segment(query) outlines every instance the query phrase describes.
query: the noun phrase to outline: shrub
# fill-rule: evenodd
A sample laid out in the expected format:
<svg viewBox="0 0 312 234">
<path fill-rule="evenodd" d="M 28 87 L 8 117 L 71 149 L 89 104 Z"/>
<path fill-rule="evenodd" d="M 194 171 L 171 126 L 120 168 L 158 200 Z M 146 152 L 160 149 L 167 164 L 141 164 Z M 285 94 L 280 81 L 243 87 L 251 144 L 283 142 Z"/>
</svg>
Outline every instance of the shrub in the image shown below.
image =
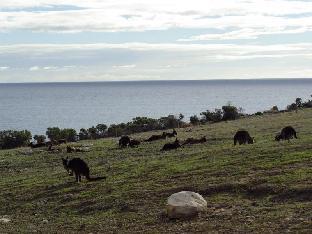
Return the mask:
<svg viewBox="0 0 312 234">
<path fill-rule="evenodd" d="M 264 114 L 261 112 L 256 112 L 255 114 L 256 116 L 260 116 Z"/>
<path fill-rule="evenodd" d="M 296 103 L 293 103 L 289 105 L 288 104 L 287 109 L 289 111 L 293 111 L 298 109 L 298 107 Z"/>
<path fill-rule="evenodd" d="M 97 132 L 98 138 L 103 138 L 105 135 L 107 129 L 107 125 L 103 124 L 99 124 L 96 126 L 96 130 Z"/>
<path fill-rule="evenodd" d="M 64 139 L 69 142 L 73 142 L 77 141 L 77 133 L 75 129 L 67 128 L 69 129 L 62 129 L 61 132 L 60 136 L 61 138 L 59 139 Z"/>
<path fill-rule="evenodd" d="M 176 128 L 181 124 L 179 119 L 177 118 L 173 115 L 169 115 L 166 117 L 161 117 L 159 120 L 160 127 L 163 129 Z"/>
<path fill-rule="evenodd" d="M 231 105 L 232 104 L 229 104 L 225 106 L 222 106 L 223 114 L 222 119 L 223 121 L 230 120 L 234 120 L 239 118 L 239 114 L 237 109 L 236 107 Z"/>
<path fill-rule="evenodd" d="M 200 123 L 199 118 L 195 115 L 193 116 L 191 116 L 190 119 L 191 124 L 196 125 L 198 125 Z"/>
<path fill-rule="evenodd" d="M 278 112 L 279 110 L 277 106 L 276 105 L 272 107 L 270 111 L 273 112 Z"/>
<path fill-rule="evenodd" d="M 312 108 L 312 100 L 309 100 L 307 101 L 303 103 L 302 102 L 302 107 L 307 108 Z"/>
<path fill-rule="evenodd" d="M 81 140 L 85 140 L 90 139 L 89 133 L 86 129 L 82 128 L 81 127 L 79 134 L 79 139 Z"/>
<path fill-rule="evenodd" d="M 46 136 L 44 135 L 36 135 L 32 138 L 34 138 L 34 141 L 35 139 L 37 143 L 40 144 L 45 142 L 46 138 Z"/>
<path fill-rule="evenodd" d="M 204 112 L 200 113 L 200 114 L 202 117 L 202 121 L 205 122 L 220 122 L 222 119 L 222 110 L 220 109 L 215 109 L 215 112 L 212 112 L 208 110 Z"/>
<path fill-rule="evenodd" d="M 54 140 L 56 141 L 61 139 L 61 132 L 60 128 L 56 127 L 51 127 L 47 129 L 46 134 L 51 141 L 55 141 Z"/>
<path fill-rule="evenodd" d="M 300 98 L 296 98 L 295 102 L 298 108 L 299 106 L 299 108 L 302 107 L 302 99 Z"/>
<path fill-rule="evenodd" d="M 57 127 L 51 127 L 47 129 L 46 134 L 51 141 L 57 141 L 61 139 L 65 139 L 66 141 L 73 142 L 77 140 L 77 133 L 75 129 L 67 128 L 69 129 L 61 129 Z"/>
<path fill-rule="evenodd" d="M 20 131 L 7 130 L 5 131 L 0 131 L 0 148 L 3 149 L 10 149 L 14 148 L 28 145 L 30 141 L 32 138 L 32 136 L 30 132 L 26 130 Z"/>
</svg>

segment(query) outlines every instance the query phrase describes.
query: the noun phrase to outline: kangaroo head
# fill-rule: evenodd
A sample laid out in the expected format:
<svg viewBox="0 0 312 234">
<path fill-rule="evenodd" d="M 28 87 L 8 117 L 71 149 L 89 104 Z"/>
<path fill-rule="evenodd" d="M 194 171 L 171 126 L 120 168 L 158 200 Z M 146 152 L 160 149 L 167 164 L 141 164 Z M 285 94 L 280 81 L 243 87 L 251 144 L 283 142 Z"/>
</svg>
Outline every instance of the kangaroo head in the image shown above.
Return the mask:
<svg viewBox="0 0 312 234">
<path fill-rule="evenodd" d="M 72 172 L 68 166 L 68 161 L 69 163 L 68 156 L 66 159 L 62 158 L 63 165 L 65 170 L 67 171 L 69 175 L 72 175 Z"/>
<path fill-rule="evenodd" d="M 248 139 L 248 144 L 253 144 L 254 142 L 254 138 L 250 137 Z"/>
<path fill-rule="evenodd" d="M 280 141 L 282 137 L 281 138 L 281 134 L 277 134 L 275 137 L 275 141 Z"/>
</svg>

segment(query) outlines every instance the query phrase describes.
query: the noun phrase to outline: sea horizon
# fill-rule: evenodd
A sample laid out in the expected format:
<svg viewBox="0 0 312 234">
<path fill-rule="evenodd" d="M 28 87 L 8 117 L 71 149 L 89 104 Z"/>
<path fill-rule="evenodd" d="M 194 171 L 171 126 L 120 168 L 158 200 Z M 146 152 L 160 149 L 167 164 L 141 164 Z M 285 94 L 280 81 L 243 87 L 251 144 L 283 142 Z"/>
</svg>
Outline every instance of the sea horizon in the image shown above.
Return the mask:
<svg viewBox="0 0 312 234">
<path fill-rule="evenodd" d="M 140 83 L 147 82 L 145 83 L 162 82 L 199 82 L 220 81 L 271 81 L 294 80 L 298 81 L 307 80 L 312 80 L 312 77 L 307 77 L 289 78 L 285 77 L 287 78 L 233 78 L 217 79 L 219 78 L 213 79 L 170 79 L 172 80 L 165 79 L 151 80 L 153 79 L 147 80 L 116 80 L 86 81 L 53 81 L 37 82 L 39 81 L 33 82 L 1 82 L 0 80 L 0 85 L 5 84 L 60 84 L 58 83 L 62 84 L 89 83 L 136 83 L 134 82 Z"/>
<path fill-rule="evenodd" d="M 102 123 L 108 125 L 128 122 L 137 117 L 159 118 L 170 115 L 178 115 L 182 113 L 185 117 L 185 121 L 188 121 L 190 116 L 196 115 L 200 118 L 200 113 L 207 110 L 213 111 L 229 103 L 237 107 L 241 107 L 247 115 L 260 111 L 268 110 L 276 105 L 280 109 L 284 109 L 298 97 L 305 99 L 310 98 L 312 91 L 312 79 L 302 78 L 298 79 L 255 79 L 243 80 L 239 79 L 223 80 L 206 80 L 132 81 L 78 82 L 25 83 L 0 83 L 0 130 L 13 129 L 17 130 L 28 129 L 34 134 L 43 134 L 48 127 L 73 128 L 79 131 L 80 128 L 87 128 Z"/>
</svg>

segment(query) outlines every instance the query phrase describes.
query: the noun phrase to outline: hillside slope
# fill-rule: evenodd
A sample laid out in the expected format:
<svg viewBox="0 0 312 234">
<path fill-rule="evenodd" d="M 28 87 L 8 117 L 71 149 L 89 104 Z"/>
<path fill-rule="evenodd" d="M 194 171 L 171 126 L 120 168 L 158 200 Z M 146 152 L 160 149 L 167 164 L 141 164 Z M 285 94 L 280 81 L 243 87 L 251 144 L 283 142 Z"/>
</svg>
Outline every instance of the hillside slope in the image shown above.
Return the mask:
<svg viewBox="0 0 312 234">
<path fill-rule="evenodd" d="M 130 232 L 174 233 L 187 232 L 293 232 L 311 232 L 312 225 L 312 109 L 297 112 L 275 114 L 195 127 L 190 131 L 178 128 L 178 136 L 180 140 L 190 137 L 206 136 L 208 140 L 205 144 L 188 146 L 169 152 L 160 152 L 162 145 L 172 139 L 151 143 L 143 143 L 139 148 L 119 149 L 116 143 L 117 139 L 107 139 L 87 142 L 80 142 L 76 144 L 93 144 L 89 153 L 49 153 L 44 150 L 35 150 L 31 153 L 25 148 L 0 152 L 0 218 L 5 217 L 11 220 L 8 224 L 0 221 L 0 233 L 33 232 L 79 232 L 83 233 L 98 232 L 104 233 L 115 232 L 123 233 Z M 194 220 L 168 220 L 163 214 L 167 197 L 180 190 L 189 190 L 201 193 L 208 202 L 208 211 Z M 74 178 L 67 175 L 61 163 L 61 157 L 82 157 L 89 165 L 93 176 L 105 175 L 109 178 L 105 181 L 89 182 L 75 183 Z M 238 128 L 246 128 L 256 140 L 255 144 L 234 147 L 232 137 Z M 273 140 L 276 133 L 285 125 L 292 125 L 298 132 L 299 139 L 289 142 L 277 142 Z M 149 132 L 132 136 L 143 140 L 153 133 Z"/>
</svg>

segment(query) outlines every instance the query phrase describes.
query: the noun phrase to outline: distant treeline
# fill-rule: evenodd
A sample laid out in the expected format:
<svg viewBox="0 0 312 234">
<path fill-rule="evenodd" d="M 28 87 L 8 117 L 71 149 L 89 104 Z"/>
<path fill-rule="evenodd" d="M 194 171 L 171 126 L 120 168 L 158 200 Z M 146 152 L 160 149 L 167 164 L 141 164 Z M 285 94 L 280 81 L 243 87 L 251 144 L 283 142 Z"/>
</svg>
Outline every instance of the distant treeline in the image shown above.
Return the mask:
<svg viewBox="0 0 312 234">
<path fill-rule="evenodd" d="M 47 137 L 51 143 L 56 143 L 60 141 L 73 142 L 80 140 L 96 139 L 110 137 L 118 137 L 122 135 L 126 135 L 136 133 L 157 130 L 163 130 L 182 127 L 182 128 L 194 125 L 219 122 L 223 121 L 234 120 L 248 115 L 243 113 L 243 108 L 238 108 L 230 104 L 227 104 L 220 109 L 216 109 L 213 111 L 208 110 L 200 113 L 199 117 L 196 115 L 191 116 L 188 122 L 184 121 L 184 114 L 179 114 L 178 116 L 170 115 L 157 119 L 145 117 L 137 117 L 132 119 L 132 121 L 126 123 L 114 124 L 108 126 L 104 124 L 98 124 L 87 129 L 83 128 L 78 132 L 74 129 L 69 128 L 61 129 L 57 127 L 52 127 L 48 128 L 45 135 L 35 135 L 33 138 L 36 143 L 39 144 L 45 143 Z M 8 130 L 4 131 L 0 131 L 0 149 L 10 149 L 29 145 L 32 140 L 32 135 L 30 131 L 26 130 L 21 131 Z M 258 112 L 252 115 L 263 115 L 263 113 L 275 113 L 289 111 L 295 111 L 301 108 L 312 108 L 312 100 L 308 100 L 304 102 L 301 98 L 296 98 L 295 102 L 287 106 L 286 110 L 278 110 L 277 106 L 273 106 L 270 111 Z"/>
</svg>

